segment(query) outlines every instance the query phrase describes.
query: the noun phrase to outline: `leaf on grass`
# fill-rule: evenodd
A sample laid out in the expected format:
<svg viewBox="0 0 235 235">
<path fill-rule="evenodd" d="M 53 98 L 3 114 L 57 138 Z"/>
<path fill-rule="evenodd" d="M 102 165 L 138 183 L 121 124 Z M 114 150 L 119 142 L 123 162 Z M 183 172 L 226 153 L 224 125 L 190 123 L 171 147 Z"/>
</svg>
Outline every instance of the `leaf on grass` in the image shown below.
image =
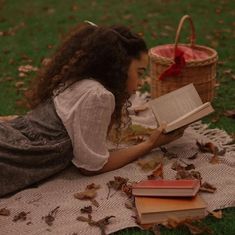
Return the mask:
<svg viewBox="0 0 235 235">
<path fill-rule="evenodd" d="M 3 216 L 10 216 L 10 210 L 5 208 L 1 208 L 0 211 L 0 215 Z"/>
<path fill-rule="evenodd" d="M 60 206 L 57 206 L 57 207 L 53 209 L 53 210 L 48 213 L 48 215 L 42 217 L 42 220 L 44 220 L 46 224 L 49 224 L 47 225 L 52 226 L 55 219 L 56 213 L 57 213 Z"/>
<path fill-rule="evenodd" d="M 163 179 L 163 165 L 161 161 L 154 170 L 151 175 L 148 176 L 148 179 L 160 179 L 158 178 Z"/>
<path fill-rule="evenodd" d="M 29 212 L 27 212 L 27 213 L 23 211 L 14 216 L 13 221 L 14 222 L 21 221 L 25 221 L 27 218 L 27 214 L 31 213 Z"/>
<path fill-rule="evenodd" d="M 219 210 L 215 211 L 208 211 L 212 216 L 218 219 L 222 219 L 223 215 L 222 214 L 222 210 Z"/>
<path fill-rule="evenodd" d="M 200 187 L 200 191 L 211 193 L 213 193 L 218 189 L 216 187 L 206 182 L 204 182 Z"/>
<path fill-rule="evenodd" d="M 225 116 L 230 118 L 235 119 L 235 109 L 231 110 L 226 110 L 224 113 Z"/>
</svg>

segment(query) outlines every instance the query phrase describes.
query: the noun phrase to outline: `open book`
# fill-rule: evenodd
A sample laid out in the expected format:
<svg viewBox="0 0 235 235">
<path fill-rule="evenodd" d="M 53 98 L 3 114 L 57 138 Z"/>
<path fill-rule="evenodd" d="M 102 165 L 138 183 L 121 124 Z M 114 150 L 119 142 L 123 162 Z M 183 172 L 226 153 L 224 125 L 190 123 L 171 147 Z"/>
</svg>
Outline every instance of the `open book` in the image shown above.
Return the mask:
<svg viewBox="0 0 235 235">
<path fill-rule="evenodd" d="M 197 91 L 192 83 L 176 90 L 154 99 L 149 102 L 151 108 L 158 123 L 159 124 L 165 121 L 167 124 L 165 131 L 167 133 L 189 124 L 198 120 L 206 116 L 214 111 L 213 107 L 212 107 L 210 101 L 203 104 L 201 99 Z"/>
</svg>

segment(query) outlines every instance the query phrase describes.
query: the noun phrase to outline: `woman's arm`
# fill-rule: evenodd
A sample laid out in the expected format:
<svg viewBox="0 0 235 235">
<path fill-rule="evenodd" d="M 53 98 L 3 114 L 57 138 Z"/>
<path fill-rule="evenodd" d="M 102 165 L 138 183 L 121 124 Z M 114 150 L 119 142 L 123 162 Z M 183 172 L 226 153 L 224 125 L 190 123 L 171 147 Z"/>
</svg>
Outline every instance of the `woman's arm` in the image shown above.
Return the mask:
<svg viewBox="0 0 235 235">
<path fill-rule="evenodd" d="M 161 126 L 153 132 L 151 136 L 145 141 L 137 145 L 122 149 L 111 152 L 108 161 L 101 170 L 95 171 L 89 171 L 82 169 L 80 169 L 81 173 L 85 174 L 86 175 L 93 175 L 102 173 L 114 170 L 124 166 L 129 163 L 145 155 L 155 148 L 168 143 L 172 141 L 177 139 L 183 135 L 183 129 L 178 130 L 169 134 L 163 134 L 162 132 L 165 126 Z"/>
</svg>

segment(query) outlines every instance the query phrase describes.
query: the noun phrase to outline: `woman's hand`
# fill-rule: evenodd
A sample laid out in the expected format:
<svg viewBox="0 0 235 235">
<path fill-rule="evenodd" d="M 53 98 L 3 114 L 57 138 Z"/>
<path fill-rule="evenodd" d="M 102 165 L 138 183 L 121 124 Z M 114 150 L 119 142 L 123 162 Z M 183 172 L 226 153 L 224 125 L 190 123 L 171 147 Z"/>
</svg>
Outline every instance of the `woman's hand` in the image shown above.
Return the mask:
<svg viewBox="0 0 235 235">
<path fill-rule="evenodd" d="M 181 137 L 182 137 L 186 128 L 187 127 L 183 127 L 171 132 L 166 134 L 164 133 L 163 132 L 166 126 L 166 124 L 164 123 L 162 124 L 161 124 L 159 128 L 158 128 L 152 133 L 147 141 L 151 144 L 152 148 L 155 148 L 169 143 L 176 140 Z"/>
</svg>

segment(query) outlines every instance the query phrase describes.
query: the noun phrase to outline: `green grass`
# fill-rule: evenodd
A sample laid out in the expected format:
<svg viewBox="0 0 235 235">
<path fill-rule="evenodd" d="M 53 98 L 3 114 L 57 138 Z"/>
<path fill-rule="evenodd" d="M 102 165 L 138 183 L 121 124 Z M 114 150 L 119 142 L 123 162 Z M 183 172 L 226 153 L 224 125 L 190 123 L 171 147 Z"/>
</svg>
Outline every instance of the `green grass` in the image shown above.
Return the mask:
<svg viewBox="0 0 235 235">
<path fill-rule="evenodd" d="M 22 91 L 15 87 L 16 81 L 24 81 L 27 88 L 28 81 L 36 74 L 32 73 L 26 78 L 19 78 L 18 73 L 17 66 L 29 64 L 26 58 L 30 58 L 33 66 L 40 66 L 41 60 L 45 57 L 50 56 L 67 30 L 79 22 L 89 20 L 99 24 L 107 25 L 120 23 L 132 27 L 134 31 L 143 33 L 149 47 L 151 47 L 161 44 L 173 43 L 175 35 L 176 28 L 180 18 L 185 14 L 191 15 L 195 25 L 196 31 L 196 43 L 212 47 L 217 50 L 220 62 L 217 68 L 217 80 L 221 83 L 217 89 L 215 98 L 213 102 L 216 111 L 213 115 L 203 120 L 208 123 L 216 118 L 217 120 L 211 124 L 211 127 L 217 127 L 225 130 L 231 134 L 235 133 L 235 124 L 234 119 L 227 118 L 222 114 L 226 109 L 235 109 L 235 80 L 233 77 L 235 74 L 235 16 L 235 2 L 232 0 L 190 0 L 122 0 L 118 1 L 114 0 L 91 0 L 76 0 L 57 1 L 55 0 L 31 0 L 27 1 L 21 0 L 0 0 L 0 32 L 7 32 L 11 29 L 16 32 L 14 35 L 0 36 L 0 115 L 6 115 L 23 113 L 27 110 L 17 105 L 18 100 L 22 97 Z M 215 234 L 232 234 L 235 229 L 233 222 L 235 209 L 232 208 L 223 210 L 224 216 L 222 220 L 217 220 L 209 218 L 204 221 L 215 231 Z M 187 23 L 183 28 L 180 42 L 186 42 L 190 31 Z M 117 233 L 118 235 L 125 234 L 149 234 L 135 229 L 128 229 Z M 162 234 L 190 234 L 184 229 L 170 231 L 168 230 L 163 230 Z"/>
</svg>

